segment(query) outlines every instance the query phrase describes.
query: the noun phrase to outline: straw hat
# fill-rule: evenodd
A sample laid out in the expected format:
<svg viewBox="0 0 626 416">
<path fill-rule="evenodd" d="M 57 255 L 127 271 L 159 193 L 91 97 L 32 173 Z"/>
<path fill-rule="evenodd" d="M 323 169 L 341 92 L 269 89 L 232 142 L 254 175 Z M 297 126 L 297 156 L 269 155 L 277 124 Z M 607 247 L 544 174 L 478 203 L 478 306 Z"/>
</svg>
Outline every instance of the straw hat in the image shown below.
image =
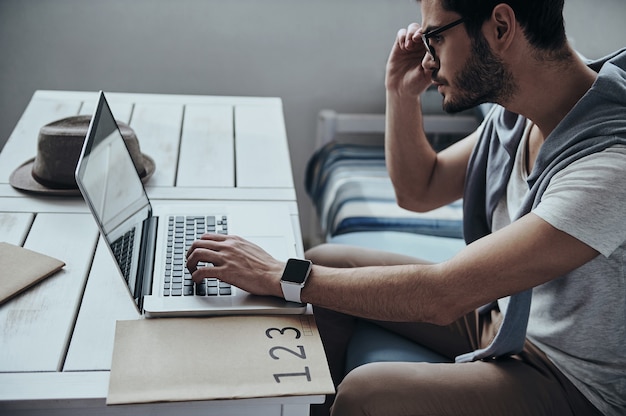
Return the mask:
<svg viewBox="0 0 626 416">
<path fill-rule="evenodd" d="M 40 130 L 36 157 L 25 162 L 10 175 L 9 181 L 12 186 L 19 190 L 43 195 L 68 196 L 80 195 L 75 179 L 75 171 L 91 118 L 89 115 L 69 117 L 55 121 L 44 126 Z M 141 153 L 137 138 L 132 128 L 124 123 L 117 121 L 118 126 L 130 153 L 138 173 L 144 183 L 151 177 L 155 169 L 155 164 L 152 158 Z"/>
</svg>

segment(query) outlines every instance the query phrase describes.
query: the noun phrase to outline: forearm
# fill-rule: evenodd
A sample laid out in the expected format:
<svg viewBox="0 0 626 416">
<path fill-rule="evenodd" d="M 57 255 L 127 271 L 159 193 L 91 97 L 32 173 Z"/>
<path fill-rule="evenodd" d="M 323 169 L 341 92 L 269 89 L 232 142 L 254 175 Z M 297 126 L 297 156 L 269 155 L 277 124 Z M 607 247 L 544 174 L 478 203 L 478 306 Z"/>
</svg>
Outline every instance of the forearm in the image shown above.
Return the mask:
<svg viewBox="0 0 626 416">
<path fill-rule="evenodd" d="M 406 95 L 388 90 L 386 98 L 386 114 L 385 147 L 387 168 L 395 190 L 397 200 L 401 207 L 417 211 L 425 211 L 433 208 L 428 202 L 428 195 L 431 181 L 437 160 L 437 155 L 428 141 L 423 128 L 423 118 L 421 110 L 421 104 L 419 96 Z"/>
<path fill-rule="evenodd" d="M 512 224 L 469 245 L 453 258 L 443 263 L 424 265 L 420 264 L 347 268 L 329 268 L 315 265 L 302 294 L 303 301 L 348 314 L 372 319 L 392 321 L 425 322 L 444 325 L 480 306 L 495 300 L 542 284 L 562 276 L 592 260 L 599 253 L 579 240 L 555 228 L 534 214 L 529 214 Z"/>
<path fill-rule="evenodd" d="M 403 265 L 395 266 L 346 268 L 328 268 L 320 266 L 314 266 L 307 284 L 302 293 L 303 301 L 351 315 L 386 321 L 442 323 L 450 318 L 444 315 L 448 309 L 445 305 L 450 294 L 444 282 L 436 280 L 439 274 L 437 265 Z"/>
</svg>

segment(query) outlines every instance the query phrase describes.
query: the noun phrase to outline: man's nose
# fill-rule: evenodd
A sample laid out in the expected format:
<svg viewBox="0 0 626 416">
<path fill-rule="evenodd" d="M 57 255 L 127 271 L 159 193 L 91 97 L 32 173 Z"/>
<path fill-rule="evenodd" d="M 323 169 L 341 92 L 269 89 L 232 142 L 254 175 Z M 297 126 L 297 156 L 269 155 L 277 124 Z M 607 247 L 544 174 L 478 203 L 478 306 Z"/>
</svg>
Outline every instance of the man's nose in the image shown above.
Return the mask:
<svg viewBox="0 0 626 416">
<path fill-rule="evenodd" d="M 422 65 L 425 70 L 431 72 L 437 69 L 438 68 L 438 64 L 436 60 L 432 57 L 430 53 L 426 52 L 428 53 L 425 53 L 422 61 Z"/>
</svg>

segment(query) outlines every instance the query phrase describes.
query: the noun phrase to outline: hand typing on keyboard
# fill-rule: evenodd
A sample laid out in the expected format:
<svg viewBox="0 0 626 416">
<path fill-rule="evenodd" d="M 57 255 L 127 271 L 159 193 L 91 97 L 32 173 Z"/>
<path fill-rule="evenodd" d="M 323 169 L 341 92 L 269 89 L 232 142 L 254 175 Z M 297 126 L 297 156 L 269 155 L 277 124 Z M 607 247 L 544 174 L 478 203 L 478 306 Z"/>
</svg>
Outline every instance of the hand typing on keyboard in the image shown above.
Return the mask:
<svg viewBox="0 0 626 416">
<path fill-rule="evenodd" d="M 185 266 L 185 253 L 194 241 L 206 233 L 228 234 L 228 220 L 226 215 L 212 215 L 208 216 L 171 216 L 168 220 L 168 232 L 165 268 L 162 287 L 164 296 L 232 296 L 232 289 L 230 285 L 217 279 L 202 279 L 198 283 L 193 282 L 190 271 Z M 213 267 L 210 262 L 200 262 L 194 267 Z"/>
<path fill-rule="evenodd" d="M 193 243 L 187 252 L 187 268 L 192 275 L 193 281 L 197 283 L 209 278 L 218 278 L 223 281 L 238 287 L 250 293 L 261 295 L 269 295 L 282 297 L 282 292 L 280 284 L 280 280 L 285 264 L 274 258 L 261 248 L 253 243 L 238 236 L 207 233 Z M 211 263 L 214 267 L 201 267 L 206 263 Z"/>
</svg>

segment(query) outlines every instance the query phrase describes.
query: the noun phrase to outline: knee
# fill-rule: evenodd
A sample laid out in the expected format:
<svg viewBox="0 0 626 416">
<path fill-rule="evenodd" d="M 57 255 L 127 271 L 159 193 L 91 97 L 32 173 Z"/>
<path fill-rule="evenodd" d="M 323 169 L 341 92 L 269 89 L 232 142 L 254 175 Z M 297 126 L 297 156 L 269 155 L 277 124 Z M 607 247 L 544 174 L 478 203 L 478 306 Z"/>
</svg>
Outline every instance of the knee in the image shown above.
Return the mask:
<svg viewBox="0 0 626 416">
<path fill-rule="evenodd" d="M 345 416 L 379 414 L 376 409 L 383 409 L 381 414 L 385 414 L 384 410 L 386 408 L 385 403 L 389 398 L 385 391 L 385 386 L 381 384 L 379 380 L 381 363 L 369 363 L 356 368 L 349 373 L 338 387 L 336 397 L 333 405 L 331 414 Z"/>
<path fill-rule="evenodd" d="M 451 379 L 442 376 L 442 365 L 449 369 L 450 364 L 439 364 L 411 362 L 373 362 L 356 368 L 347 375 L 338 387 L 331 415 L 366 415 L 370 416 L 407 415 L 459 414 L 459 409 L 455 407 L 451 412 L 442 412 L 442 403 L 450 402 L 450 397 L 445 397 L 450 391 L 447 387 Z"/>
<path fill-rule="evenodd" d="M 317 260 L 323 250 L 324 243 L 323 245 L 319 245 L 312 247 L 305 251 L 304 255 L 306 259 L 308 259 L 314 262 L 315 263 L 317 263 L 316 259 Z"/>
<path fill-rule="evenodd" d="M 322 244 L 308 249 L 305 253 L 305 258 L 311 260 L 314 264 L 329 267 L 345 267 L 344 263 L 345 257 L 341 255 L 342 250 L 341 250 L 339 245 L 333 244 Z"/>
</svg>

